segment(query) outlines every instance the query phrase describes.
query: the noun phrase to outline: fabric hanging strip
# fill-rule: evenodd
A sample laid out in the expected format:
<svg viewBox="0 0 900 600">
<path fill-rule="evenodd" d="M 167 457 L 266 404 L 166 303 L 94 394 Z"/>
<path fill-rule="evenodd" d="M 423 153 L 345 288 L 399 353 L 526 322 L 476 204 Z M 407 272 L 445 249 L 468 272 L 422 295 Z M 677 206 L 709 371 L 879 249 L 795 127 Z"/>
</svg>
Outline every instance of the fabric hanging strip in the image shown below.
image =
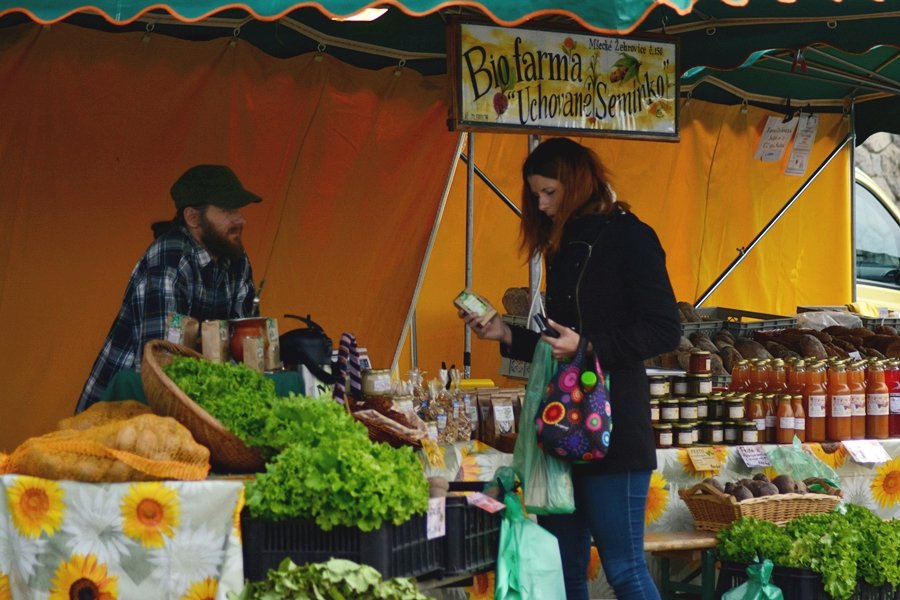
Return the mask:
<svg viewBox="0 0 900 600">
<path fill-rule="evenodd" d="M 334 387 L 333 396 L 336 401 L 346 403 L 346 381 L 349 377 L 350 393 L 351 398 L 361 398 L 361 377 L 359 357 L 357 343 L 355 335 L 344 332 L 340 339 L 337 363 L 337 370 L 338 380 Z"/>
</svg>

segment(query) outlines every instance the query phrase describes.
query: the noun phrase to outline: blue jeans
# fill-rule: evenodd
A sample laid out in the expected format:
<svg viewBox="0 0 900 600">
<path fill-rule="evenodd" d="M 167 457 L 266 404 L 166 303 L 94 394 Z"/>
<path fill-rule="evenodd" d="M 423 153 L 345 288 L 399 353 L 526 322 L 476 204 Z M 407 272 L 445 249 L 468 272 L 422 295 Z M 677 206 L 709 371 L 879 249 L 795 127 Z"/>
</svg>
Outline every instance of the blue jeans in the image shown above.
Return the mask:
<svg viewBox="0 0 900 600">
<path fill-rule="evenodd" d="M 538 516 L 539 523 L 558 538 L 568 600 L 588 600 L 587 572 L 592 536 L 596 545 L 607 580 L 613 588 L 618 600 L 659 600 L 659 593 L 651 577 L 644 557 L 643 542 L 645 510 L 651 471 L 638 471 L 607 475 L 579 475 L 574 478 L 574 486 L 576 510 L 573 514 Z"/>
</svg>

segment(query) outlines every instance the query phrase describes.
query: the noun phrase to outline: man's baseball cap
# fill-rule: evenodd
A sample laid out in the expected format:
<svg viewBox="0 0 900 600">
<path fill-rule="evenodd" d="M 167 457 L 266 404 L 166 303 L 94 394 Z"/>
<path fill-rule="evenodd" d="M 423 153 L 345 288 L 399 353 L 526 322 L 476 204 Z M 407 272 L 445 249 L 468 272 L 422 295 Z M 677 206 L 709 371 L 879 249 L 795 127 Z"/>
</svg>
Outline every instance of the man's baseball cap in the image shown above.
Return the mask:
<svg viewBox="0 0 900 600">
<path fill-rule="evenodd" d="M 229 167 L 221 165 L 197 165 L 185 171 L 171 187 L 171 195 L 175 203 L 176 208 L 180 210 L 185 207 L 208 204 L 227 209 L 233 209 L 240 208 L 248 204 L 261 202 L 261 198 L 245 189 L 235 174 Z"/>
</svg>

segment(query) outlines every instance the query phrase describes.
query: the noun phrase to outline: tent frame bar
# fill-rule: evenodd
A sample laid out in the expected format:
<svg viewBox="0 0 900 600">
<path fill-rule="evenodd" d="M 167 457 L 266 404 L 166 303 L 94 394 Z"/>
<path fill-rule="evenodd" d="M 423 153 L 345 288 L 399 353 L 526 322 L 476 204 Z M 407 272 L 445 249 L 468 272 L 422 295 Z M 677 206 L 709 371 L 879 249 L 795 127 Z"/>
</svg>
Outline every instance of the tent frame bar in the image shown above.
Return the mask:
<svg viewBox="0 0 900 600">
<path fill-rule="evenodd" d="M 700 307 L 747 256 L 751 251 L 774 226 L 815 179 L 841 151 L 847 144 L 853 142 L 854 136 L 852 129 L 806 180 L 794 194 L 753 239 L 747 247 L 738 248 L 738 255 L 707 289 L 700 296 L 694 303 L 694 308 Z"/>
<path fill-rule="evenodd" d="M 520 208 L 513 202 L 509 198 L 476 164 L 474 167 L 474 174 L 478 176 L 485 185 L 512 211 L 519 217 L 523 216 Z M 459 159 L 468 165 L 468 155 L 460 153 Z"/>
</svg>

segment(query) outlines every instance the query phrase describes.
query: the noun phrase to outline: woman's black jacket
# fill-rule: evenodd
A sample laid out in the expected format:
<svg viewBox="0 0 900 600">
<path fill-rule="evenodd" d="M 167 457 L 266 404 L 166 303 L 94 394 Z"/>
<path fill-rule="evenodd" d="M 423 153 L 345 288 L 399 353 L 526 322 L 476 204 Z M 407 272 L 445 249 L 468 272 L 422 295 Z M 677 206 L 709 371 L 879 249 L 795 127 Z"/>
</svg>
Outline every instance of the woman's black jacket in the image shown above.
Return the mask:
<svg viewBox="0 0 900 600">
<path fill-rule="evenodd" d="M 675 298 L 665 266 L 665 254 L 654 231 L 631 213 L 617 210 L 611 214 L 574 217 L 565 225 L 559 251 L 547 261 L 546 314 L 559 324 L 567 326 L 588 337 L 609 381 L 613 423 L 610 448 L 606 458 L 595 464 L 576 465 L 576 473 L 618 473 L 634 470 L 651 470 L 656 468 L 655 439 L 650 420 L 648 382 L 643 360 L 676 349 L 680 339 L 681 330 Z M 507 357 L 530 361 L 539 337 L 538 333 L 519 327 L 513 327 L 512 346 L 501 345 L 501 353 Z"/>
</svg>

